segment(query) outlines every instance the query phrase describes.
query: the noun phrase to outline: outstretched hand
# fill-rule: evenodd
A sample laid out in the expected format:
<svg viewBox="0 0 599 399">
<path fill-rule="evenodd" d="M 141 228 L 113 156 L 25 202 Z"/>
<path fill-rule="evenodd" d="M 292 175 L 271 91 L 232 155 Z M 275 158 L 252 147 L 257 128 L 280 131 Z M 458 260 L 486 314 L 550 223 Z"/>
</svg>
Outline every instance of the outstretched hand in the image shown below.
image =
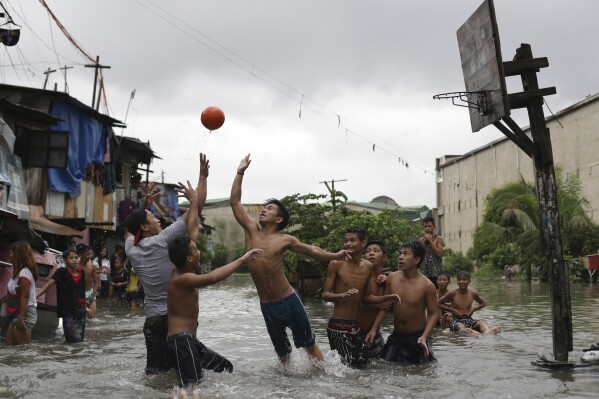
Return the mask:
<svg viewBox="0 0 599 399">
<path fill-rule="evenodd" d="M 383 274 L 379 275 L 378 275 L 376 279 L 376 284 L 379 285 L 385 285 L 387 278 L 387 276 Z"/>
<path fill-rule="evenodd" d="M 351 289 L 350 289 L 343 294 L 345 298 L 346 297 L 350 297 L 359 293 L 358 289 L 354 288 L 353 288 Z"/>
<path fill-rule="evenodd" d="M 336 253 L 336 260 L 343 260 L 348 261 L 352 260 L 351 251 L 349 250 L 342 250 Z"/>
<path fill-rule="evenodd" d="M 179 193 L 178 197 L 185 197 L 190 203 L 198 200 L 198 194 L 196 190 L 192 187 L 189 181 L 187 181 L 187 186 L 180 182 L 178 182 L 179 186 L 174 189 Z"/>
<path fill-rule="evenodd" d="M 250 262 L 254 260 L 256 256 L 264 252 L 263 251 L 263 250 L 258 248 L 254 248 L 247 252 L 240 258 L 244 263 L 246 262 Z"/>
<path fill-rule="evenodd" d="M 208 177 L 209 173 L 209 167 L 210 169 L 209 161 L 206 156 L 205 154 L 201 153 L 199 154 L 200 160 L 200 178 L 204 178 L 205 179 Z"/>
<path fill-rule="evenodd" d="M 243 174 L 245 171 L 249 166 L 251 162 L 250 158 L 250 154 L 249 154 L 246 156 L 241 160 L 239 165 L 237 169 L 237 173 Z"/>
<path fill-rule="evenodd" d="M 161 194 L 160 188 L 159 188 L 155 182 L 151 182 L 147 184 L 147 185 L 143 183 L 139 183 L 139 190 L 143 192 L 145 199 L 145 201 L 148 205 L 154 203 L 155 198 Z"/>
<path fill-rule="evenodd" d="M 389 295 L 385 295 L 385 298 L 388 303 L 401 303 L 401 299 L 399 295 L 397 294 L 387 294 Z"/>
</svg>

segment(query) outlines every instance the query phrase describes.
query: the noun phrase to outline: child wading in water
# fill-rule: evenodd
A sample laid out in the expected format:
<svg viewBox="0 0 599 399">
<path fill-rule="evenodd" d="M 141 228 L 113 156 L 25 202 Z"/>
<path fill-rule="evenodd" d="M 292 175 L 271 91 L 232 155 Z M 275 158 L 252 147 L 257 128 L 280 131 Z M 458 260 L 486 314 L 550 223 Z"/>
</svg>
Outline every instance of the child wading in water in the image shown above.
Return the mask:
<svg viewBox="0 0 599 399">
<path fill-rule="evenodd" d="M 448 273 L 444 272 L 438 275 L 437 284 L 438 282 L 437 297 L 440 299 L 449 292 L 447 288 L 450 282 L 450 277 Z M 452 314 L 448 311 L 440 308 L 439 319 L 438 325 L 443 329 L 449 327 L 449 324 L 452 317 Z M 446 302 L 445 305 L 450 306 L 451 304 L 450 302 Z"/>
<path fill-rule="evenodd" d="M 83 269 L 79 264 L 79 257 L 76 251 L 68 249 L 62 254 L 65 261 L 65 268 L 58 268 L 50 280 L 40 289 L 36 293 L 37 298 L 45 293 L 52 285 L 57 284 L 57 316 L 63 319 L 63 328 L 65 340 L 70 343 L 77 343 L 83 341 L 86 323 L 87 305 L 85 294 L 85 273 Z"/>
<path fill-rule="evenodd" d="M 449 325 L 451 330 L 456 331 L 461 331 L 471 335 L 480 335 L 477 333 L 490 334 L 496 334 L 502 331 L 500 327 L 489 328 L 487 324 L 482 320 L 476 320 L 472 318 L 474 312 L 482 309 L 487 305 L 478 293 L 467 288 L 471 281 L 469 272 L 461 271 L 457 275 L 457 279 L 458 289 L 449 292 L 439 299 L 439 307 L 443 310 L 449 311 L 453 316 Z M 473 302 L 477 302 L 477 306 L 473 308 Z M 450 303 L 449 307 L 445 303 Z"/>
</svg>

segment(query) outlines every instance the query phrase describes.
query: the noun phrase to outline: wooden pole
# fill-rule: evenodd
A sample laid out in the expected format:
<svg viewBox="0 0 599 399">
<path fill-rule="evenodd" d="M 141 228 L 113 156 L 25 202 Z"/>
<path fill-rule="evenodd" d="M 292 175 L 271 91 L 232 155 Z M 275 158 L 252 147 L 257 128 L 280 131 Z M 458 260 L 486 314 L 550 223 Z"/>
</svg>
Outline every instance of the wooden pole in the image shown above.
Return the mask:
<svg viewBox="0 0 599 399">
<path fill-rule="evenodd" d="M 540 229 L 543 250 L 548 265 L 552 314 L 553 350 L 555 360 L 568 362 L 568 352 L 573 350 L 571 305 L 568 266 L 564 260 L 562 244 L 557 191 L 550 133 L 546 125 L 543 110 L 543 96 L 527 100 L 527 109 L 529 117 L 532 139 L 537 149 L 533 156 L 535 179 L 539 204 Z M 535 69 L 528 69 L 521 73 L 522 84 L 525 92 L 539 90 Z M 533 59 L 531 48 L 529 44 L 522 44 L 516 53 L 515 60 L 528 60 Z"/>
<path fill-rule="evenodd" d="M 105 66 L 100 64 L 99 61 L 99 56 L 96 57 L 96 62 L 93 64 L 84 65 L 86 67 L 95 69 L 94 82 L 92 100 L 91 108 L 95 108 L 95 101 L 96 93 L 98 78 L 98 73 L 99 69 L 104 69 L 104 68 L 108 69 L 112 68 L 109 66 Z"/>
</svg>

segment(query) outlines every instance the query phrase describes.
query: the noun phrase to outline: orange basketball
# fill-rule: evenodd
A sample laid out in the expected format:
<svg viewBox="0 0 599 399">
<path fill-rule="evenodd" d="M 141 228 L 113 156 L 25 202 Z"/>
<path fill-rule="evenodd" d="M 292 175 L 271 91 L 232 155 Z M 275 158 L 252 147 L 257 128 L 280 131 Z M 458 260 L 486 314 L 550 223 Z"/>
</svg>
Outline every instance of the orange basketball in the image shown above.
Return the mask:
<svg viewBox="0 0 599 399">
<path fill-rule="evenodd" d="M 223 125 L 225 120 L 225 116 L 222 110 L 215 106 L 209 106 L 202 112 L 201 117 L 201 122 L 207 129 L 211 131 L 219 129 Z"/>
</svg>

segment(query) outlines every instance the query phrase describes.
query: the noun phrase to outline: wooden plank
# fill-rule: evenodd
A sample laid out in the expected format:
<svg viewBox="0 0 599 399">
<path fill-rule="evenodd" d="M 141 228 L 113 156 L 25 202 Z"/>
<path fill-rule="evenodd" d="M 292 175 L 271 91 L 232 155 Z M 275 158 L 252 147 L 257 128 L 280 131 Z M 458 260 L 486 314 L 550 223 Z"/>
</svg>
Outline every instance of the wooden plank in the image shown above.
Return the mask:
<svg viewBox="0 0 599 399">
<path fill-rule="evenodd" d="M 508 95 L 509 105 L 511 109 L 525 108 L 535 101 L 542 103 L 542 97 L 550 95 L 556 94 L 556 87 L 548 87 L 550 88 L 537 89 L 533 89 L 522 92 L 514 93 Z"/>
<path fill-rule="evenodd" d="M 523 72 L 528 70 L 532 70 L 539 73 L 540 68 L 544 68 L 549 66 L 549 63 L 547 57 L 543 57 L 541 58 L 535 58 L 527 60 L 521 60 L 509 61 L 503 62 L 504 76 L 512 76 L 519 75 Z"/>
</svg>

